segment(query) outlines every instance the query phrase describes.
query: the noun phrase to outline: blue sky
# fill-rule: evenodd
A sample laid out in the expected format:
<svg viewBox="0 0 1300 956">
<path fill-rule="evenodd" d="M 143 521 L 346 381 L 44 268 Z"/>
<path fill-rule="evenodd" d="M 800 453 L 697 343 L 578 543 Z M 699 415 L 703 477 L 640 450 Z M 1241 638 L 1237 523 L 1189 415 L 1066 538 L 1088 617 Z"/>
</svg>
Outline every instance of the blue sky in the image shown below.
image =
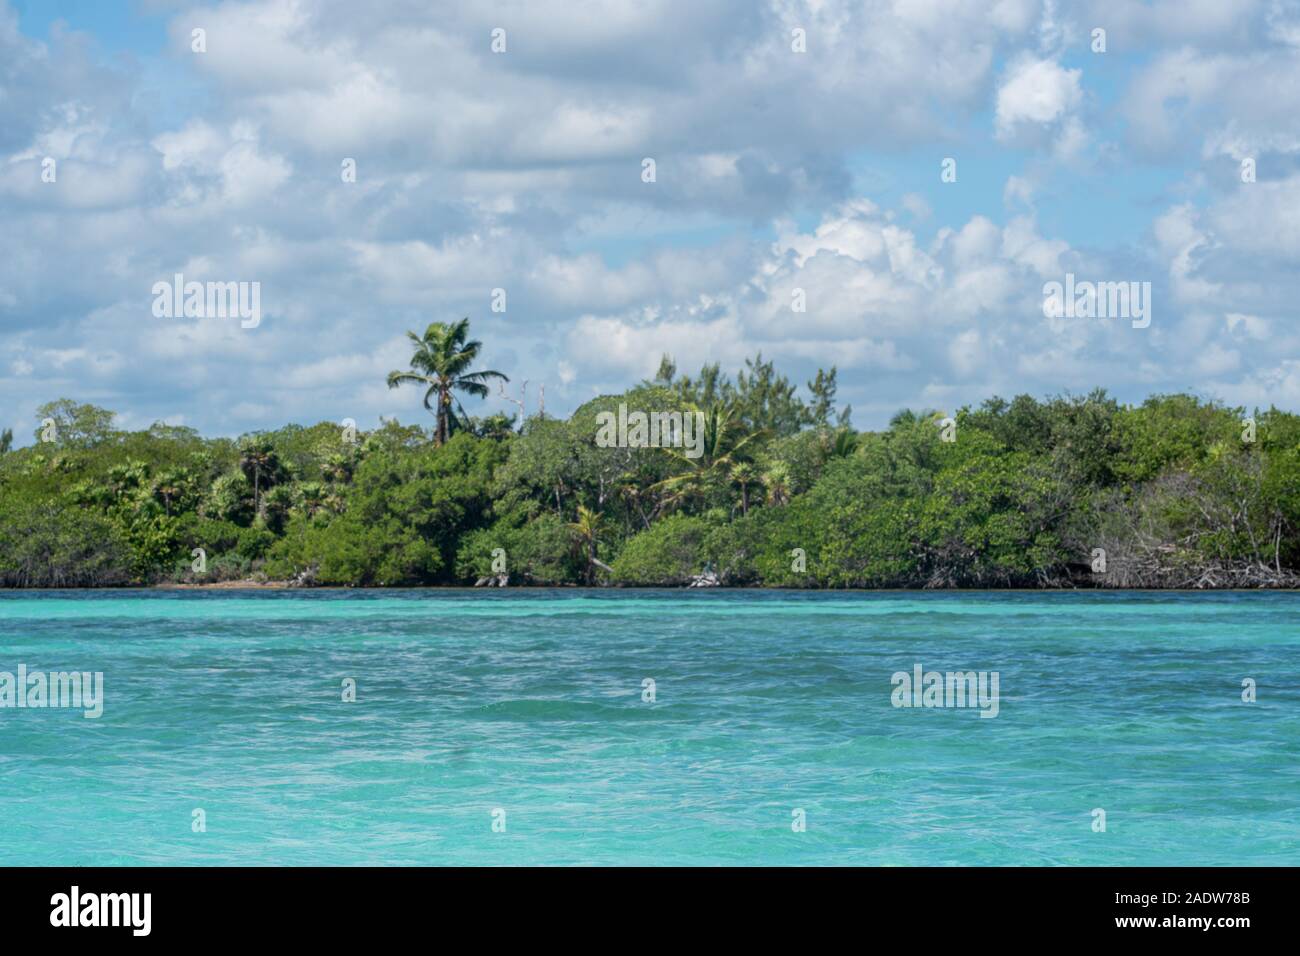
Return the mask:
<svg viewBox="0 0 1300 956">
<path fill-rule="evenodd" d="M 40 403 L 64 396 L 114 409 L 128 428 L 165 420 L 220 435 L 323 419 L 421 418 L 415 393 L 387 391 L 382 378 L 406 360 L 405 330 L 469 315 L 488 364 L 511 375 L 510 395 L 558 414 L 650 375 L 666 351 L 688 372 L 711 360 L 732 371 L 760 350 L 800 382 L 833 363 L 859 427 L 878 427 L 899 407 L 953 408 L 994 395 L 1080 393 L 1102 385 L 1124 400 L 1186 390 L 1237 404 L 1300 408 L 1300 338 L 1295 323 L 1300 227 L 1300 7 L 1291 0 L 1167 0 L 1061 3 L 1032 0 L 508 2 L 489 5 L 279 0 L 194 4 L 170 0 L 0 0 L 0 423 L 27 441 Z M 1044 285 L 1070 274 L 1098 282 L 1150 282 L 1152 323 L 1142 329 L 1121 317 L 1063 320 L 1043 315 Z M 229 317 L 156 317 L 151 288 L 179 272 L 194 282 L 258 282 L 264 319 L 252 329 Z M 506 290 L 506 312 L 491 312 L 493 289 Z M 941 181 L 944 159 L 956 160 L 956 182 Z M 339 175 L 344 159 L 356 160 L 356 182 Z M 514 409 L 498 395 L 475 410 Z M 645 157 L 656 160 L 655 182 L 641 178 Z M 496 28 L 505 30 L 505 52 L 490 49 Z"/>
<path fill-rule="evenodd" d="M 39 40 L 47 39 L 55 24 L 60 21 L 70 30 L 90 34 L 104 53 L 128 52 L 137 56 L 155 56 L 163 52 L 167 38 L 167 11 L 164 6 L 121 0 L 14 0 L 10 5 L 17 14 L 19 27 L 24 34 Z"/>
</svg>

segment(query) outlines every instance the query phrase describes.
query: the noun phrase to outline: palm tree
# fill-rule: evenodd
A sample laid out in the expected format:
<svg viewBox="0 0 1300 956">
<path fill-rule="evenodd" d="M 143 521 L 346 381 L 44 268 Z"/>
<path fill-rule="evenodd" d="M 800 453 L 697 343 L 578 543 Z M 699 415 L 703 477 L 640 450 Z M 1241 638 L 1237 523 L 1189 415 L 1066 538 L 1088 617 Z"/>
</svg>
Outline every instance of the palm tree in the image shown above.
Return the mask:
<svg viewBox="0 0 1300 956">
<path fill-rule="evenodd" d="M 319 482 L 304 482 L 298 488 L 299 498 L 295 505 L 309 517 L 313 516 L 326 506 L 328 495 L 324 486 Z"/>
<path fill-rule="evenodd" d="M 682 470 L 678 474 L 650 486 L 652 490 L 665 492 L 668 501 L 674 504 L 706 496 L 713 490 L 726 485 L 730 480 L 733 467 L 743 461 L 748 461 L 756 446 L 769 436 L 765 428 L 746 433 L 733 405 L 721 403 L 715 403 L 703 410 L 703 438 L 701 454 L 697 457 L 686 456 L 685 449 L 669 448 L 663 449 Z M 692 405 L 687 415 L 700 410 Z"/>
<path fill-rule="evenodd" d="M 323 477 L 332 484 L 338 484 L 350 482 L 357 463 L 357 456 L 353 453 L 346 454 L 334 453 L 327 457 L 321 467 Z"/>
<path fill-rule="evenodd" d="M 742 516 L 747 516 L 750 501 L 749 492 L 752 487 L 758 483 L 759 477 L 757 467 L 750 462 L 742 461 L 733 464 L 730 469 L 730 480 L 738 487 L 741 497 Z"/>
<path fill-rule="evenodd" d="M 828 438 L 826 446 L 826 455 L 827 459 L 847 458 L 852 456 L 857 450 L 860 444 L 860 437 L 853 429 L 846 427 L 840 427 Z"/>
<path fill-rule="evenodd" d="M 577 521 L 569 523 L 568 527 L 576 543 L 582 550 L 586 563 L 586 581 L 588 585 L 594 584 L 596 567 L 600 567 L 608 571 L 612 569 L 597 558 L 597 550 L 600 539 L 605 536 L 606 530 L 603 524 L 603 517 L 601 513 L 592 511 L 584 506 L 578 505 Z"/>
<path fill-rule="evenodd" d="M 269 440 L 255 436 L 250 436 L 241 441 L 239 449 L 239 467 L 246 477 L 251 478 L 254 484 L 254 517 L 262 515 L 262 500 L 261 490 L 264 477 L 268 488 L 275 483 L 281 467 L 278 455 Z"/>
<path fill-rule="evenodd" d="M 444 445 L 457 420 L 451 405 L 455 399 L 453 392 L 459 390 L 482 399 L 488 395 L 487 381 L 494 378 L 509 382 L 508 376 L 496 371 L 467 372 L 477 358 L 482 345 L 478 340 L 466 341 L 470 321 L 467 317 L 453 324 L 434 322 L 428 326 L 422 337 L 408 330 L 407 335 L 416 348 L 410 361 L 411 371 L 392 371 L 386 379 L 390 389 L 406 384 L 425 386 L 424 407 L 436 414 L 435 445 Z M 436 408 L 430 403 L 436 398 Z"/>
<path fill-rule="evenodd" d="M 763 476 L 762 481 L 767 493 L 767 504 L 772 505 L 783 506 L 789 502 L 791 495 L 790 487 L 791 481 L 788 466 L 783 462 L 778 461 L 773 464 Z"/>
<path fill-rule="evenodd" d="M 160 500 L 163 505 L 165 514 L 170 515 L 172 505 L 179 502 L 185 494 L 191 481 L 189 473 L 183 469 L 173 469 L 163 473 L 153 484 L 153 495 Z"/>
</svg>

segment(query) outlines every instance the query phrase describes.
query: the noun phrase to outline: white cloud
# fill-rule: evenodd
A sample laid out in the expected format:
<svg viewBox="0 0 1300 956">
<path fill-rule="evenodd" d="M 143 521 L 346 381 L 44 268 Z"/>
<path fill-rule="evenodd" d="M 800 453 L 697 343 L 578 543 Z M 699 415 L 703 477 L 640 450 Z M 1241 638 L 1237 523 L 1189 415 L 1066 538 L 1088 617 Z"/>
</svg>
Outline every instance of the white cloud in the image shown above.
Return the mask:
<svg viewBox="0 0 1300 956">
<path fill-rule="evenodd" d="M 995 122 L 999 138 L 1012 138 L 1025 124 L 1045 127 L 1054 124 L 1079 107 L 1082 101 L 1081 70 L 1064 68 L 1054 61 L 1026 55 L 1019 58 L 1010 65 L 997 92 Z"/>
</svg>

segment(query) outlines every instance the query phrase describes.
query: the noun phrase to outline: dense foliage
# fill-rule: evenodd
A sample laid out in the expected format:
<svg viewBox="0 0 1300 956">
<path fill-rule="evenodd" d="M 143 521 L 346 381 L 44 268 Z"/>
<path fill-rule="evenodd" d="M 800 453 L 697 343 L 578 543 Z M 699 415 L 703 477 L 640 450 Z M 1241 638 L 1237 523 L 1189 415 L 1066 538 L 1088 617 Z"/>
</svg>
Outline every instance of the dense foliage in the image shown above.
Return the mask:
<svg viewBox="0 0 1300 956">
<path fill-rule="evenodd" d="M 162 423 L 140 433 L 116 430 L 111 412 L 64 399 L 40 408 L 36 444 L 19 449 L 0 441 L 0 586 L 43 587 L 266 580 L 321 585 L 392 586 L 489 583 L 682 586 L 709 569 L 727 584 L 796 587 L 1293 586 L 1300 559 L 1300 417 L 1274 409 L 1252 414 L 1187 395 L 1158 396 L 1130 408 L 1099 391 L 1087 396 L 995 398 L 953 414 L 901 411 L 883 432 L 856 432 L 835 402 L 835 369 L 808 383 L 808 397 L 760 356 L 732 380 L 713 365 L 694 377 L 680 376 L 667 358 L 654 381 L 585 404 L 566 420 L 536 416 L 524 422 L 453 414 L 439 375 L 475 395 L 481 384 L 457 357 L 465 332 L 442 338 L 432 329 L 414 342 L 429 353 L 431 428 L 388 422 L 368 433 L 325 422 L 217 440 Z M 700 412 L 705 424 L 699 458 L 676 448 L 599 447 L 597 419 L 622 403 L 633 410 Z M 453 359 L 435 358 L 445 344 Z"/>
</svg>

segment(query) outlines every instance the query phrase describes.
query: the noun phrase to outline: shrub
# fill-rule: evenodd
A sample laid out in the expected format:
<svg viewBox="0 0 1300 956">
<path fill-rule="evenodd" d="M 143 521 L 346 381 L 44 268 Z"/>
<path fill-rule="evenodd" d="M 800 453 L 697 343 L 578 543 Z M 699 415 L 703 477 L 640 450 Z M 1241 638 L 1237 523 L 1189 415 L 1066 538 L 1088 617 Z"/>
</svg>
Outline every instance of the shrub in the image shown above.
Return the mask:
<svg viewBox="0 0 1300 956">
<path fill-rule="evenodd" d="M 613 563 L 613 579 L 617 584 L 645 586 L 678 586 L 686 584 L 705 567 L 704 543 L 714 524 L 706 518 L 675 514 L 664 519 L 629 540 Z"/>
</svg>

